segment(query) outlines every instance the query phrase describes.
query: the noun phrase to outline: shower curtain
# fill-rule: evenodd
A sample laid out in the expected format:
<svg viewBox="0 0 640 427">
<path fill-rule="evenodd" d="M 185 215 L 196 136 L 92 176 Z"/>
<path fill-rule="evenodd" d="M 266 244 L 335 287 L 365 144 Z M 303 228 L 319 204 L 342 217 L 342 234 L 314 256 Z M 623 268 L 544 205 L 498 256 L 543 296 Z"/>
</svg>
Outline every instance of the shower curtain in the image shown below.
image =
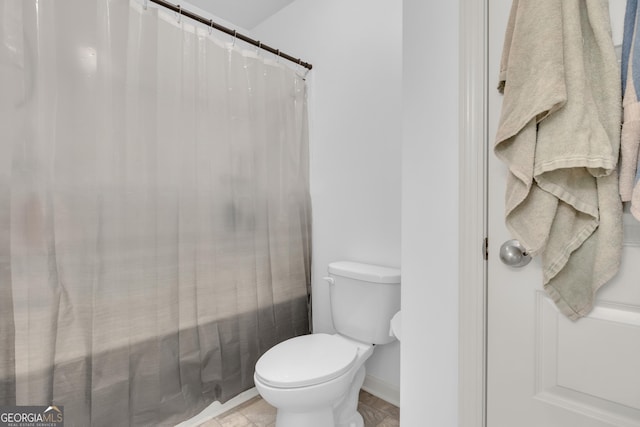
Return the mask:
<svg viewBox="0 0 640 427">
<path fill-rule="evenodd" d="M 308 187 L 308 148 L 305 80 L 293 70 L 251 49 L 245 50 L 174 13 L 123 0 L 0 0 L 0 405 L 63 405 L 66 426 L 170 425 L 194 415 L 214 400 L 224 401 L 253 386 L 253 367 L 260 354 L 284 339 L 309 332 L 308 301 L 310 278 L 310 205 Z"/>
</svg>

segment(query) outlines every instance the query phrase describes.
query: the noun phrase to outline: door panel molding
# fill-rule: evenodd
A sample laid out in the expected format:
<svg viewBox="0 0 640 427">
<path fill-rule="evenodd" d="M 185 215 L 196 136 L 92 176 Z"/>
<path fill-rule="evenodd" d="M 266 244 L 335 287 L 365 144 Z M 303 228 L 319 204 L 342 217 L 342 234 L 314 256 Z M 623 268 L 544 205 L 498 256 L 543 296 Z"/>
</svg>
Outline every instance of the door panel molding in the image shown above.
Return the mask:
<svg viewBox="0 0 640 427">
<path fill-rule="evenodd" d="M 621 348 L 620 341 L 631 342 L 640 348 L 640 314 L 636 308 L 613 303 L 600 302 L 588 316 L 575 323 L 561 315 L 553 302 L 543 291 L 536 291 L 536 350 L 535 399 L 563 409 L 580 413 L 616 426 L 637 426 L 640 422 L 640 409 L 638 405 L 638 394 L 640 390 L 638 350 L 622 354 L 611 349 Z M 616 366 L 617 375 L 603 390 L 600 377 L 611 374 L 611 370 L 602 373 L 602 353 L 607 353 L 609 360 L 608 366 Z M 592 343 L 598 336 L 611 344 L 605 348 L 593 348 Z"/>
</svg>

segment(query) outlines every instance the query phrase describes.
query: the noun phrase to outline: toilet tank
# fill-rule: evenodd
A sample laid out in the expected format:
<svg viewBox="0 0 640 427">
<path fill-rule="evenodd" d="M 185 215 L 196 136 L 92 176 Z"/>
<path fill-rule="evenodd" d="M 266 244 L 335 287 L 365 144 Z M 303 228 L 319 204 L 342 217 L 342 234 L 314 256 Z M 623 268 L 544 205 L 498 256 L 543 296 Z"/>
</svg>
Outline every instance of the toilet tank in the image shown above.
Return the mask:
<svg viewBox="0 0 640 427">
<path fill-rule="evenodd" d="M 400 309 L 400 269 L 345 261 L 329 263 L 328 269 L 330 288 L 331 310 L 334 325 L 338 333 L 365 343 L 378 344 L 385 344 L 396 340 L 389 334 L 390 328 L 390 320 Z"/>
</svg>

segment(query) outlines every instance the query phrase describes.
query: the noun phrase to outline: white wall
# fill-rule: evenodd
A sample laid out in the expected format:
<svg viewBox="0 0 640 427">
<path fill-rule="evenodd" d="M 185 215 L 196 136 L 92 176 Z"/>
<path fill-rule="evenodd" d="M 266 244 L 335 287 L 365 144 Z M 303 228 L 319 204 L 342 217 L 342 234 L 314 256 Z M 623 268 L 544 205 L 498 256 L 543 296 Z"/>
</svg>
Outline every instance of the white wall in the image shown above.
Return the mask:
<svg viewBox="0 0 640 427">
<path fill-rule="evenodd" d="M 326 289 L 321 280 L 328 262 L 337 259 L 353 259 L 399 266 L 398 238 L 400 191 L 402 195 L 402 293 L 403 325 L 401 393 L 401 423 L 406 426 L 452 427 L 457 425 L 458 287 L 457 269 L 458 213 L 458 2 L 428 2 L 421 0 L 388 1 L 326 1 L 298 0 L 255 30 L 264 39 L 315 65 L 311 75 L 312 194 L 314 207 L 314 319 L 317 330 L 330 330 Z M 391 381 L 396 373 L 396 347 L 384 354 L 378 348 L 378 359 L 370 362 L 369 373 Z M 399 121 L 402 121 L 402 150 L 399 149 Z"/>
<path fill-rule="evenodd" d="M 327 284 L 323 281 L 328 263 L 339 260 L 352 260 L 400 267 L 401 155 L 401 114 L 402 2 L 398 0 L 298 0 L 252 30 L 253 34 L 270 45 L 313 64 L 314 68 L 309 75 L 311 92 L 310 98 L 311 190 L 313 210 L 313 317 L 315 332 L 332 332 L 333 328 L 330 318 Z M 396 343 L 378 347 L 367 365 L 367 373 L 398 389 L 400 380 L 400 345 Z"/>
<path fill-rule="evenodd" d="M 458 335 L 458 279 L 457 275 L 458 207 L 458 1 L 403 0 L 403 120 L 402 177 L 402 261 L 403 277 L 402 300 L 403 325 L 401 393 L 401 425 L 409 426 L 457 427 Z"/>
</svg>

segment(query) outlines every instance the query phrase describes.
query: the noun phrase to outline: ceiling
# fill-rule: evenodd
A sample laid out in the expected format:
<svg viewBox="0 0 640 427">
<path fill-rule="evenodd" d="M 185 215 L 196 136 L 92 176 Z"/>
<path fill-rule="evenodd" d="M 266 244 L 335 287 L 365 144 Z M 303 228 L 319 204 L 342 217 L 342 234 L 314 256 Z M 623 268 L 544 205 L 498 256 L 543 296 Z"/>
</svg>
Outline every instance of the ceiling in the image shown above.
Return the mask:
<svg viewBox="0 0 640 427">
<path fill-rule="evenodd" d="M 249 30 L 253 28 L 266 19 L 295 0 L 189 0 L 189 3 L 224 20 L 233 25 Z"/>
</svg>

